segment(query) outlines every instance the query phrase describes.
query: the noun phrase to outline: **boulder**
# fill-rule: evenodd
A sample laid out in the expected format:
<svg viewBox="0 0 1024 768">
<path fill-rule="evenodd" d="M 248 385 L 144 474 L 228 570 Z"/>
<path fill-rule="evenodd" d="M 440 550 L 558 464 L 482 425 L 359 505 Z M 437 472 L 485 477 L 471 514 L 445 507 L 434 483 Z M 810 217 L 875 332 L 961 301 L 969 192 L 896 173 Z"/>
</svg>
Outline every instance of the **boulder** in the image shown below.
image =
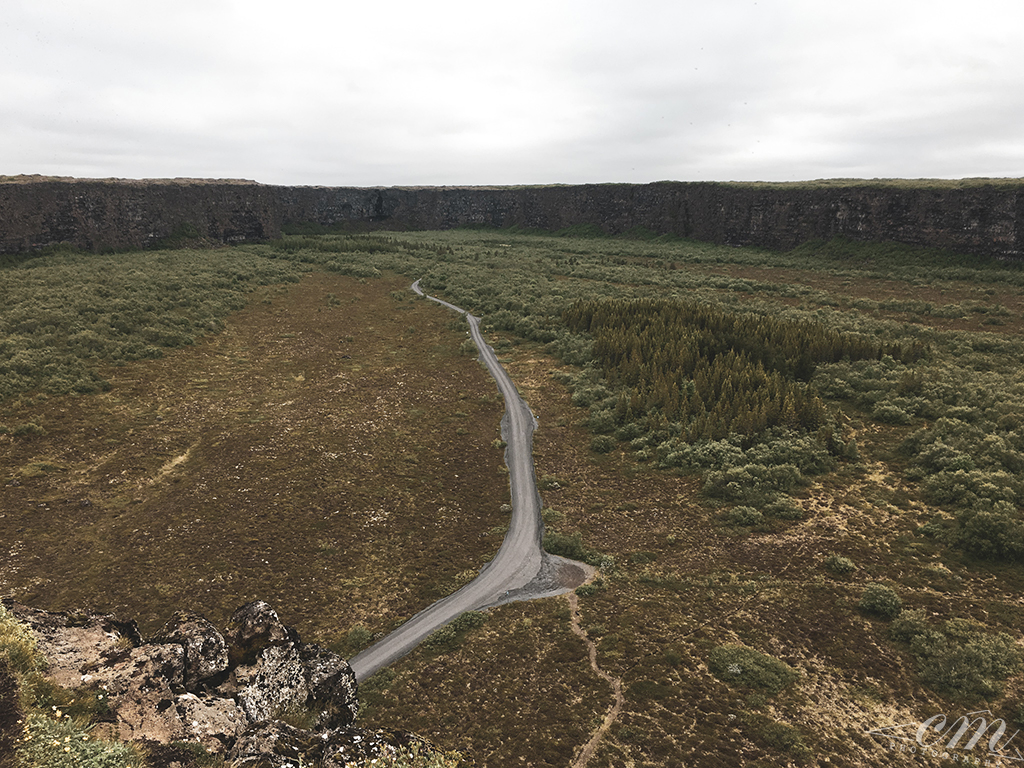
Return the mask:
<svg viewBox="0 0 1024 768">
<path fill-rule="evenodd" d="M 357 686 L 354 674 L 346 661 L 336 654 L 315 644 L 289 643 L 267 647 L 260 651 L 252 664 L 237 667 L 233 673 L 237 701 L 251 723 L 256 723 L 277 718 L 288 712 L 307 711 L 312 713 L 314 727 L 338 727 L 352 724 L 358 709 Z"/>
<path fill-rule="evenodd" d="M 7 607 L 16 618 L 30 627 L 40 650 L 48 662 L 47 677 L 59 686 L 73 688 L 89 684 L 92 679 L 92 671 L 126 655 L 129 649 L 143 643 L 135 621 L 124 622 L 104 614 L 50 612 L 8 601 Z"/>
<path fill-rule="evenodd" d="M 275 610 L 264 601 L 253 601 L 237 609 L 229 619 L 224 635 L 228 645 L 230 666 L 253 664 L 260 651 L 270 646 L 298 643 L 299 639 L 295 632 L 283 624 Z"/>
<path fill-rule="evenodd" d="M 211 696 L 201 696 L 188 692 L 178 697 L 175 706 L 177 715 L 181 722 L 185 733 L 184 740 L 198 742 L 210 753 L 223 753 L 232 745 L 248 723 L 244 713 L 234 699 Z"/>
<path fill-rule="evenodd" d="M 184 738 L 185 730 L 174 706 L 175 701 L 184 688 L 185 649 L 179 644 L 146 644 L 131 650 L 126 657 L 96 669 L 94 682 L 108 693 L 108 705 L 116 720 L 119 739 L 130 741 L 146 738 L 164 743 Z"/>
<path fill-rule="evenodd" d="M 353 724 L 358 712 L 357 683 L 355 675 L 347 661 L 338 655 L 313 643 L 300 646 L 300 655 L 305 671 L 309 695 L 306 705 L 317 709 L 319 715 L 316 725 L 324 727 L 337 728 Z"/>
<path fill-rule="evenodd" d="M 294 645 L 269 646 L 261 650 L 253 664 L 240 666 L 233 671 L 237 687 L 237 701 L 250 722 L 257 723 L 273 719 L 289 711 L 304 706 L 309 698 L 309 693 L 304 666 L 298 649 Z"/>
<path fill-rule="evenodd" d="M 415 745 L 421 755 L 428 755 L 438 750 L 426 740 L 412 734 L 387 730 L 373 730 L 351 727 L 329 730 L 313 733 L 289 725 L 280 721 L 272 721 L 250 727 L 239 738 L 227 757 L 235 768 L 296 768 L 300 754 L 304 761 L 324 768 L 344 768 L 356 762 L 370 761 L 402 752 L 408 753 Z"/>
<path fill-rule="evenodd" d="M 228 669 L 228 652 L 226 640 L 217 629 L 201 615 L 192 612 L 178 611 L 152 642 L 173 643 L 181 644 L 185 650 L 185 664 L 184 681 L 186 689 L 190 691 L 198 690 L 201 684 L 221 675 Z"/>
<path fill-rule="evenodd" d="M 11 604 L 12 614 L 27 623 L 51 666 L 47 675 L 60 686 L 104 691 L 114 721 L 100 725 L 106 734 L 145 745 L 147 750 L 172 751 L 173 742 L 197 742 L 210 752 L 224 754 L 233 765 L 251 768 L 280 768 L 298 765 L 298 758 L 330 768 L 358 759 L 379 757 L 415 743 L 430 752 L 429 745 L 411 734 L 364 730 L 353 726 L 358 708 L 356 678 L 347 660 L 316 644 L 302 642 L 295 630 L 284 625 L 275 610 L 263 601 L 254 601 L 236 610 L 223 634 L 200 614 L 178 611 L 155 638 L 144 642 L 134 622 L 120 622 L 106 615 L 53 613 Z M 307 730 L 286 724 L 278 718 L 291 714 L 310 724 Z"/>
</svg>

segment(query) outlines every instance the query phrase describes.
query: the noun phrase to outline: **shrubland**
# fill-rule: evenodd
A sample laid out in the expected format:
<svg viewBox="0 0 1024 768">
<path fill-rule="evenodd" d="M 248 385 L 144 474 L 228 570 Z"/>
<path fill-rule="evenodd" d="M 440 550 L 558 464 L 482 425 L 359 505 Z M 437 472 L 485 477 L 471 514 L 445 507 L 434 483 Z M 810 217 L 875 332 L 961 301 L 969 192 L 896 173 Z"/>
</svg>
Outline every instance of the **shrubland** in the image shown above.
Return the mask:
<svg viewBox="0 0 1024 768">
<path fill-rule="evenodd" d="M 161 361 L 180 361 L 202 413 L 221 413 L 209 450 L 170 407 L 163 414 L 181 434 L 122 498 L 89 491 L 92 541 L 101 526 L 137 537 L 163 515 L 179 531 L 204 530 L 203 512 L 167 494 L 156 504 L 161 466 L 190 447 L 210 463 L 226 449 L 223 477 L 206 476 L 189 460 L 169 472 L 240 510 L 217 512 L 230 553 L 218 556 L 208 611 L 238 594 L 273 588 L 284 602 L 301 593 L 300 628 L 350 653 L 467 580 L 501 542 L 505 479 L 498 468 L 497 401 L 469 355 L 459 320 L 403 291 L 409 281 L 482 317 L 485 332 L 540 420 L 535 446 L 550 551 L 588 561 L 601 569 L 600 581 L 580 590 L 580 624 L 596 644 L 598 665 L 622 684 L 624 704 L 593 758 L 600 765 L 731 765 L 829 759 L 832 765 L 887 765 L 888 751 L 866 731 L 970 707 L 1013 717 L 1020 707 L 1021 567 L 1024 556 L 1024 375 L 1021 371 L 1024 272 L 1014 265 L 890 244 L 810 243 L 786 254 L 715 246 L 641 232 L 610 239 L 585 230 L 551 233 L 477 229 L 440 232 L 292 234 L 277 242 L 213 251 L 107 255 L 49 254 L 0 270 L 4 288 L 3 427 L 9 479 L 67 495 L 88 461 L 56 450 L 55 402 L 73 408 L 129 395 L 123 378 L 169 377 Z M 559 600 L 500 608 L 447 629 L 367 685 L 367 718 L 374 724 L 410 728 L 481 761 L 567 765 L 611 705 L 609 687 L 593 673 Z M 0 586 L 24 598 L 69 600 L 83 593 L 47 584 L 46 555 L 63 550 L 12 507 L 33 559 L 20 554 Z M 436 441 L 368 407 L 382 396 L 399 398 L 401 415 L 475 446 L 485 465 L 439 460 Z M 207 578 L 201 560 L 176 571 L 164 558 L 159 590 L 145 589 L 155 570 L 135 574 L 143 596 L 125 606 L 188 595 L 183 585 Z M 274 390 L 232 395 L 233 380 L 266 365 L 249 351 L 273 328 Z M 318 446 L 297 461 L 260 465 L 280 489 L 262 493 L 245 457 L 300 449 L 291 436 L 300 422 L 305 441 Z M 77 552 L 88 586 L 122 596 L 128 587 L 103 573 L 100 555 Z M 295 558 L 240 524 L 258 501 Z M 354 487 L 371 466 L 374 477 L 406 476 L 408 484 L 360 494 Z M 440 364 L 470 383 L 431 404 Z M 233 366 L 208 375 L 189 356 L 213 345 Z M 340 435 L 331 397 L 352 401 Z M 266 558 L 270 573 L 237 565 L 244 553 Z M 161 433 L 155 417 L 134 425 L 135 434 Z M 302 354 L 328 336 L 315 368 Z M 316 312 L 316 322 L 286 325 L 302 313 Z M 383 351 L 360 343 L 368 327 Z M 300 421 L 299 405 L 321 415 Z M 458 546 L 439 544 L 457 528 Z M 117 479 L 110 465 L 94 481 Z M 315 552 L 316 569 L 298 564 Z"/>
</svg>

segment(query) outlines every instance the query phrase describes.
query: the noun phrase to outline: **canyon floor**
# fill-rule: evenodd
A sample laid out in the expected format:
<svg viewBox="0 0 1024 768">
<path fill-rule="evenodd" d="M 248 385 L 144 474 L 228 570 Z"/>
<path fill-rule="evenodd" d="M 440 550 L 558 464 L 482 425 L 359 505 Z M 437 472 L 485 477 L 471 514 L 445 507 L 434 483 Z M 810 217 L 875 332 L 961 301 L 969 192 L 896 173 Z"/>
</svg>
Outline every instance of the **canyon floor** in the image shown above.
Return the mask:
<svg viewBox="0 0 1024 768">
<path fill-rule="evenodd" d="M 0 404 L 0 423 L 36 423 L 40 430 L 0 435 L 0 593 L 51 611 L 89 608 L 138 619 L 144 634 L 156 632 L 176 609 L 198 610 L 217 624 L 248 600 L 264 599 L 304 636 L 349 655 L 471 579 L 497 550 L 505 530 L 509 492 L 499 432 L 502 399 L 484 369 L 463 348 L 465 321 L 409 292 L 410 277 L 389 273 L 371 280 L 310 271 L 298 284 L 260 287 L 219 333 L 155 359 L 104 370 L 112 389 L 88 396 L 23 395 Z M 937 616 L 967 615 L 1004 627 L 1024 627 L 1021 578 L 1013 567 L 973 562 L 915 533 L 933 514 L 899 472 L 891 449 L 913 428 L 862 421 L 863 414 L 843 414 L 856 433 L 861 456 L 818 478 L 796 495 L 806 518 L 773 530 L 739 530 L 722 524 L 722 511 L 701 496 L 701 478 L 658 469 L 621 449 L 597 455 L 568 390 L 554 374 L 567 369 L 541 347 L 492 330 L 488 338 L 539 421 L 533 449 L 549 528 L 581 535 L 587 546 L 612 558 L 601 579 L 572 606 L 565 596 L 500 607 L 443 641 L 428 643 L 361 685 L 362 724 L 416 731 L 481 766 L 571 765 L 616 704 L 614 686 L 591 666 L 589 638 L 601 669 L 621 686 L 623 701 L 592 750 L 593 766 L 832 764 L 837 766 L 892 765 L 887 744 L 867 731 L 954 710 L 953 702 L 921 686 L 912 657 L 889 640 L 885 625 L 855 608 L 867 580 L 897 579 Z M 775 696 L 730 685 L 709 672 L 709 653 L 728 642 L 759 647 L 799 671 L 799 682 Z M 715 265 L 707 274 L 795 281 L 852 297 L 908 297 L 906 284 L 856 283 L 805 273 Z M 853 557 L 860 570 L 838 577 L 821 566 L 833 550 Z M 1021 292 L 995 296 L 1012 311 L 1002 333 L 1018 332 Z M 1016 702 L 1020 680 L 994 706 Z M 979 321 L 934 319 L 937 326 Z"/>
</svg>

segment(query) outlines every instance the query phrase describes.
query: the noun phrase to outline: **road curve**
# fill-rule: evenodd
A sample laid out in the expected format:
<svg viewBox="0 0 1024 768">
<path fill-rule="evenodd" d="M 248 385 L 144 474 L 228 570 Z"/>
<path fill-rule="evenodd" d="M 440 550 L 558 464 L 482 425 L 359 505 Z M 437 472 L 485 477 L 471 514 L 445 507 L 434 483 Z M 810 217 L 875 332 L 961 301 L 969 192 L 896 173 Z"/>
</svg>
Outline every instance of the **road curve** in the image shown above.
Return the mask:
<svg viewBox="0 0 1024 768">
<path fill-rule="evenodd" d="M 496 381 L 507 407 L 501 423 L 501 434 L 507 445 L 505 459 L 509 470 L 512 510 L 509 529 L 497 554 L 469 584 L 418 613 L 393 632 L 352 658 L 349 662 L 358 681 L 363 681 L 375 672 L 408 653 L 434 631 L 469 610 L 476 610 L 509 602 L 560 594 L 575 588 L 589 576 L 589 566 L 545 553 L 541 545 L 543 530 L 540 496 L 536 485 L 532 454 L 532 435 L 537 423 L 530 409 L 499 362 L 492 348 L 486 344 L 479 329 L 479 319 L 460 308 L 436 298 L 426 297 L 465 316 L 482 361 Z M 412 288 L 417 294 L 424 296 L 417 279 Z"/>
</svg>

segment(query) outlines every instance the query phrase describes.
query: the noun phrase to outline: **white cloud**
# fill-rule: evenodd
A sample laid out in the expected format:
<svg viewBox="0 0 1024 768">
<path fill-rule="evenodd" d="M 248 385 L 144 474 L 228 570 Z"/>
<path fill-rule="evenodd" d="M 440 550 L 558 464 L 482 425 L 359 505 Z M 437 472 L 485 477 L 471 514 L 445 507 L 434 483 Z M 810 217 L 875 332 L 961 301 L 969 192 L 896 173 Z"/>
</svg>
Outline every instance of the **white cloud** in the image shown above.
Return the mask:
<svg viewBox="0 0 1024 768">
<path fill-rule="evenodd" d="M 1024 175 L 1024 154 L 1018 128 L 1024 113 L 1024 46 L 1018 45 L 1024 13 L 1017 0 L 978 0 L 969 7 L 941 0 L 867 0 L 855 6 L 797 0 L 642 0 L 628 5 L 597 0 L 525 0 L 512 6 L 450 0 L 430 4 L 396 0 L 387 5 L 301 0 L 285 4 L 253 0 L 197 0 L 141 3 L 116 0 L 8 0 L 0 39 L 0 172 L 73 175 L 249 177 L 272 183 L 373 184 L 533 183 L 686 179 L 784 179 L 854 176 Z"/>
</svg>

